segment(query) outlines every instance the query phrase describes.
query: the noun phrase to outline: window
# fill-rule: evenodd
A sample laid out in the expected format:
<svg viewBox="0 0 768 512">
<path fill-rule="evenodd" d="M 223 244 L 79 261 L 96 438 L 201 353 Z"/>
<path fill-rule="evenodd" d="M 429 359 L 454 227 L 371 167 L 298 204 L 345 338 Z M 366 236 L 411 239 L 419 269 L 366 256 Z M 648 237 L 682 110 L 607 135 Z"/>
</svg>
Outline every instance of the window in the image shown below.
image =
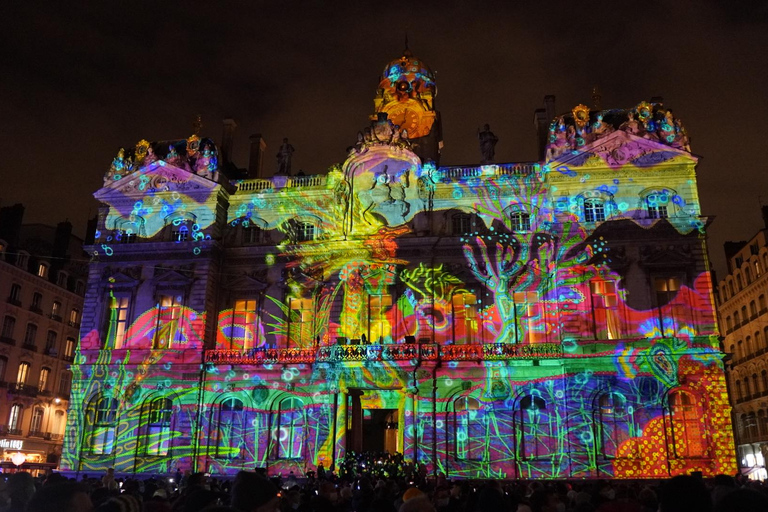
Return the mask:
<svg viewBox="0 0 768 512">
<path fill-rule="evenodd" d="M 759 350 L 763 347 L 762 336 L 759 330 L 754 333 L 754 348 L 755 350 Z"/>
<path fill-rule="evenodd" d="M 89 402 L 86 417 L 87 425 L 89 436 L 89 447 L 92 454 L 105 455 L 111 454 L 114 448 L 115 434 L 117 423 L 117 417 L 118 401 L 113 398 L 98 395 Z"/>
<path fill-rule="evenodd" d="M 749 380 L 746 376 L 743 381 L 746 398 L 748 399 L 752 396 L 752 392 L 750 388 L 750 384 Z"/>
<path fill-rule="evenodd" d="M 171 241 L 176 242 L 186 242 L 189 238 L 189 228 L 184 224 L 174 227 L 171 232 Z"/>
<path fill-rule="evenodd" d="M 16 382 L 19 389 L 23 388 L 27 381 L 31 367 L 30 363 L 26 362 L 21 362 L 18 369 Z"/>
<path fill-rule="evenodd" d="M 668 218 L 668 208 L 670 199 L 670 195 L 668 191 L 664 190 L 662 191 L 654 191 L 644 196 L 648 214 L 648 218 L 653 219 Z"/>
<path fill-rule="evenodd" d="M 741 382 L 740 380 L 736 380 L 736 384 L 737 398 L 739 401 L 743 399 L 743 394 Z"/>
<path fill-rule="evenodd" d="M 38 389 L 41 393 L 47 391 L 47 388 L 51 369 L 44 366 L 41 370 L 38 385 Z"/>
<path fill-rule="evenodd" d="M 289 329 L 288 338 L 289 347 L 306 348 L 311 346 L 313 342 L 312 337 L 312 323 L 313 311 L 311 299 L 293 298 L 289 298 L 289 313 L 290 315 L 288 329 Z"/>
<path fill-rule="evenodd" d="M 532 343 L 545 341 L 544 323 L 542 320 L 541 307 L 537 292 L 515 292 L 513 296 L 515 312 L 516 333 L 518 342 L 526 341 Z M 509 342 L 514 342 L 517 340 L 509 340 Z"/>
<path fill-rule="evenodd" d="M 484 445 L 485 431 L 481 416 L 481 411 L 479 403 L 475 398 L 469 397 L 460 397 L 454 401 L 454 408 L 455 450 L 456 458 L 460 460 L 482 460 Z"/>
<path fill-rule="evenodd" d="M 18 255 L 17 256 L 16 262 L 16 266 L 23 269 L 28 270 L 28 262 L 29 254 L 24 251 L 20 251 Z"/>
<path fill-rule="evenodd" d="M 757 311 L 757 307 L 755 301 L 750 301 L 749 307 L 750 311 L 750 318 L 753 319 L 757 316 L 758 312 Z"/>
<path fill-rule="evenodd" d="M 390 309 L 392 305 L 392 299 L 391 295 L 385 294 L 369 295 L 369 314 L 368 339 L 370 343 L 383 343 L 388 340 L 391 340 L 392 335 L 389 321 L 387 319 L 387 313 Z"/>
<path fill-rule="evenodd" d="M 216 431 L 216 456 L 220 458 L 238 459 L 242 458 L 246 447 L 246 420 L 242 401 L 236 398 L 226 398 L 221 403 L 219 407 Z"/>
<path fill-rule="evenodd" d="M 0 356 L 0 381 L 4 381 L 5 379 L 5 375 L 7 367 L 8 361 L 7 357 L 4 356 Z"/>
<path fill-rule="evenodd" d="M 727 316 L 726 319 L 726 327 L 729 332 L 732 330 L 732 320 L 730 316 Z"/>
<path fill-rule="evenodd" d="M 681 281 L 679 277 L 672 276 L 670 277 L 658 277 L 654 278 L 654 284 L 656 301 L 659 317 L 662 335 L 666 337 L 675 336 L 678 331 L 678 325 L 684 323 L 687 317 L 686 312 L 686 306 L 678 301 L 675 304 L 674 300 L 680 290 L 681 285 Z"/>
<path fill-rule="evenodd" d="M 77 308 L 73 308 L 70 313 L 69 320 L 69 325 L 75 327 L 79 326 L 80 316 L 80 312 Z"/>
<path fill-rule="evenodd" d="M 29 323 L 27 326 L 24 339 L 24 343 L 25 347 L 35 347 L 36 342 L 37 328 L 36 324 Z"/>
<path fill-rule="evenodd" d="M 62 431 L 65 424 L 64 417 L 64 411 L 56 410 L 54 417 L 54 422 L 52 430 L 52 434 L 60 435 Z"/>
<path fill-rule="evenodd" d="M 458 236 L 467 234 L 471 233 L 472 229 L 472 219 L 470 215 L 466 214 L 456 214 L 451 218 L 452 224 L 452 234 Z"/>
<path fill-rule="evenodd" d="M 14 317 L 10 316 L 5 316 L 3 324 L 2 333 L 2 337 L 8 339 L 13 339 L 16 321 Z"/>
<path fill-rule="evenodd" d="M 756 277 L 760 277 L 762 273 L 760 266 L 759 261 L 756 257 L 753 262 L 755 274 Z"/>
<path fill-rule="evenodd" d="M 752 276 L 750 267 L 746 266 L 744 270 L 746 277 L 747 284 L 751 284 L 752 282 Z"/>
<path fill-rule="evenodd" d="M 280 402 L 278 416 L 278 426 L 277 431 L 274 436 L 276 438 L 278 446 L 278 458 L 285 459 L 296 459 L 301 458 L 304 436 L 304 421 L 303 408 L 304 404 L 298 398 L 286 398 Z"/>
<path fill-rule="evenodd" d="M 154 349 L 171 349 L 179 340 L 179 324 L 181 313 L 182 296 L 178 295 L 161 295 L 157 306 L 158 310 L 157 323 L 153 345 Z"/>
<path fill-rule="evenodd" d="M 114 349 L 120 349 L 124 345 L 128 319 L 129 297 L 125 296 L 111 296 L 109 306 L 109 331 L 106 339 L 112 341 Z"/>
<path fill-rule="evenodd" d="M 605 205 L 601 199 L 586 199 L 584 202 L 584 216 L 585 222 L 602 222 L 606 220 Z"/>
<path fill-rule="evenodd" d="M 249 222 L 247 226 L 243 223 L 242 237 L 242 243 L 246 245 L 253 244 L 258 244 L 263 242 L 264 238 L 264 232 L 260 226 L 254 224 Z"/>
<path fill-rule="evenodd" d="M 615 281 L 594 280 L 590 284 L 591 291 L 595 333 L 596 339 L 603 340 L 610 340 L 621 338 L 620 319 L 618 309 L 618 301 Z"/>
<path fill-rule="evenodd" d="M 731 280 L 728 284 L 729 288 L 729 293 L 732 298 L 735 294 L 733 283 Z"/>
<path fill-rule="evenodd" d="M 21 285 L 13 283 L 15 284 L 12 284 L 9 296 L 9 302 L 10 302 L 18 306 L 21 302 Z"/>
<path fill-rule="evenodd" d="M 45 263 L 39 263 L 37 269 L 37 276 L 41 277 L 42 278 L 46 278 L 48 274 L 48 265 Z"/>
<path fill-rule="evenodd" d="M 315 226 L 308 222 L 297 222 L 296 237 L 296 241 L 299 242 L 313 241 L 316 235 L 315 231 Z"/>
<path fill-rule="evenodd" d="M 511 230 L 517 232 L 526 232 L 531 230 L 531 226 L 530 215 L 527 213 L 519 211 L 514 211 L 510 216 Z"/>
<path fill-rule="evenodd" d="M 222 332 L 223 336 L 219 338 L 219 343 L 223 348 L 236 350 L 243 349 L 249 349 L 257 346 L 258 325 L 257 306 L 257 301 L 254 299 L 239 299 L 235 301 L 232 313 L 231 325 L 229 332 Z"/>
<path fill-rule="evenodd" d="M 23 406 L 20 404 L 15 404 L 11 407 L 8 424 L 9 433 L 12 433 L 18 435 L 21 433 L 21 427 L 23 412 Z"/>
<path fill-rule="evenodd" d="M 477 296 L 470 291 L 454 294 L 452 298 L 453 316 L 453 339 L 455 344 L 472 344 L 477 342 L 478 323 L 477 304 Z"/>
<path fill-rule="evenodd" d="M 172 410 L 172 401 L 167 398 L 156 398 L 150 401 L 147 418 L 147 431 L 144 444 L 144 451 L 146 455 L 157 456 L 164 456 L 168 455 L 170 442 L 170 430 Z"/>
<path fill-rule="evenodd" d="M 671 414 L 674 451 L 678 458 L 701 457 L 705 455 L 706 449 L 705 433 L 702 427 L 702 421 L 703 415 L 693 395 L 684 391 L 673 391 L 669 396 Z"/>
<path fill-rule="evenodd" d="M 745 353 L 742 340 L 738 340 L 737 343 L 737 357 L 739 358 L 744 357 Z"/>
<path fill-rule="evenodd" d="M 133 232 L 121 232 L 116 233 L 115 237 L 120 243 L 124 244 L 135 243 L 137 240 L 137 233 Z"/>
<path fill-rule="evenodd" d="M 743 290 L 743 282 L 742 277 L 740 273 L 737 273 L 736 275 L 736 279 L 738 287 L 738 290 L 741 291 Z"/>
<path fill-rule="evenodd" d="M 596 424 L 600 434 L 595 437 L 599 440 L 603 457 L 610 459 L 618 456 L 618 448 L 635 434 L 633 420 L 626 399 L 623 394 L 616 392 L 609 392 L 600 396 L 598 404 L 598 416 Z"/>
<path fill-rule="evenodd" d="M 759 313 L 763 313 L 766 309 L 766 300 L 765 295 L 761 294 L 758 298 Z"/>
<path fill-rule="evenodd" d="M 761 378 L 763 389 L 764 391 L 768 391 L 768 373 L 766 370 L 762 370 L 761 373 Z M 0 378 L 2 378 L 1 375 Z M 768 434 L 768 432 L 765 433 Z"/>
<path fill-rule="evenodd" d="M 521 399 L 517 422 L 520 427 L 520 432 L 518 436 L 520 454 L 522 458 L 533 459 L 545 457 L 549 455 L 555 443 L 553 420 L 548 416 L 546 403 L 540 396 L 527 395 Z"/>
<path fill-rule="evenodd" d="M 60 374 L 59 383 L 59 388 L 58 392 L 62 397 L 66 397 L 68 399 L 71 389 L 71 374 L 69 371 L 65 371 Z"/>
<path fill-rule="evenodd" d="M 34 407 L 30 424 L 29 431 L 30 435 L 40 434 L 41 432 L 44 412 L 43 408 L 38 406 L 39 407 Z"/>
<path fill-rule="evenodd" d="M 758 377 L 756 373 L 755 372 L 752 376 L 752 382 L 755 395 L 759 393 L 759 388 Z"/>
<path fill-rule="evenodd" d="M 63 353 L 64 358 L 70 361 L 74 359 L 74 354 L 75 350 L 76 342 L 74 338 L 68 337 L 65 344 L 64 355 Z"/>
<path fill-rule="evenodd" d="M 79 280 L 76 281 L 75 289 L 75 293 L 79 295 L 83 295 L 85 290 L 85 285 L 83 281 Z"/>
<path fill-rule="evenodd" d="M 34 292 L 30 309 L 35 312 L 40 313 L 42 312 L 42 294 L 38 292 Z"/>
<path fill-rule="evenodd" d="M 735 311 L 734 314 L 734 327 L 736 328 L 740 326 L 740 315 L 738 311 Z"/>
<path fill-rule="evenodd" d="M 68 277 L 67 273 L 63 271 L 59 271 L 57 275 L 57 285 L 61 287 L 66 288 L 67 286 Z"/>
<path fill-rule="evenodd" d="M 51 314 L 51 318 L 59 321 L 61 320 L 62 306 L 61 302 L 58 301 L 54 301 L 52 305 Z"/>
</svg>

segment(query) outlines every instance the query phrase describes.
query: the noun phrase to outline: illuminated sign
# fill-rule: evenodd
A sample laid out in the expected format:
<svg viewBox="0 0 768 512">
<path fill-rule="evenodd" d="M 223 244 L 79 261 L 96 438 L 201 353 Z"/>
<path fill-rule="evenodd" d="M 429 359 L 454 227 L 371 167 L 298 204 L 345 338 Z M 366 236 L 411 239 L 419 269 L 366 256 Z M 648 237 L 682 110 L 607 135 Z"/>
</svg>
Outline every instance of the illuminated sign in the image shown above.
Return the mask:
<svg viewBox="0 0 768 512">
<path fill-rule="evenodd" d="M 10 449 L 21 450 L 23 447 L 23 440 L 9 439 L 0 439 L 0 448 L 6 449 Z"/>
</svg>

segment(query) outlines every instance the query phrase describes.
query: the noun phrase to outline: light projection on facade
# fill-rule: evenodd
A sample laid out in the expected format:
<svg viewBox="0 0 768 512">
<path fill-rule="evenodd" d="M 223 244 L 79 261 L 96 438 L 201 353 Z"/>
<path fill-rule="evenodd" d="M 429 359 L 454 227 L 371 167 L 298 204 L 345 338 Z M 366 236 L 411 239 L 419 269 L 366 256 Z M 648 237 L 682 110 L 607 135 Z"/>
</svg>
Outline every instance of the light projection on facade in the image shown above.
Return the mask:
<svg viewBox="0 0 768 512">
<path fill-rule="evenodd" d="M 72 471 L 96 471 L 112 466 L 125 473 L 159 473 L 188 469 L 231 475 L 243 468 L 264 467 L 272 474 L 334 466 L 348 450 L 396 451 L 434 471 L 458 478 L 654 478 L 699 471 L 708 476 L 736 471 L 728 404 L 705 254 L 705 219 L 700 215 L 693 157 L 681 122 L 660 104 L 641 103 L 635 108 L 594 112 L 581 105 L 552 122 L 544 161 L 445 168 L 419 158 L 407 133 L 388 119 L 388 112 L 403 112 L 393 102 L 425 101 L 434 120 L 434 84 L 428 68 L 408 54 L 387 67 L 376 103 L 377 118 L 359 137 L 344 163 L 321 175 L 230 181 L 219 171 L 216 148 L 210 140 L 140 143 L 130 156 L 119 155 L 96 197 L 104 203 L 90 276 L 80 348 L 77 356 L 63 467 Z M 426 123 L 418 141 L 428 144 L 438 123 Z M 397 85 L 408 73 L 411 68 L 418 84 Z"/>
</svg>

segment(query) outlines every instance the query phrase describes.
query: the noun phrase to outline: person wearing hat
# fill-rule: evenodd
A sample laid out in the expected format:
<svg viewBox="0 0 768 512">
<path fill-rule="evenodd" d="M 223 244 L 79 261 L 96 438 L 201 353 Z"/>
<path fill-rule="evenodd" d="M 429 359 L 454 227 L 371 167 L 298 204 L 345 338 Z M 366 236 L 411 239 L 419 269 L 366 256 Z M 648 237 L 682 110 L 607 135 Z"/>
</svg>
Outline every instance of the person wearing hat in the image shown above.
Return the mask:
<svg viewBox="0 0 768 512">
<path fill-rule="evenodd" d="M 279 490 L 272 482 L 255 472 L 241 471 L 236 476 L 232 487 L 231 496 L 231 506 L 243 512 L 280 512 L 280 495 Z"/>
</svg>

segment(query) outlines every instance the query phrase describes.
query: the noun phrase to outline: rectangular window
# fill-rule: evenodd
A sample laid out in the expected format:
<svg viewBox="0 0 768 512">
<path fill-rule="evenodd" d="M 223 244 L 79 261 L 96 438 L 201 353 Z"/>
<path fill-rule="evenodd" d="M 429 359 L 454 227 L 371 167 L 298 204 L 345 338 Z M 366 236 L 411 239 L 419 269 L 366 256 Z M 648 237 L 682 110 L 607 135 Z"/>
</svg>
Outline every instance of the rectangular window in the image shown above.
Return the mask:
<svg viewBox="0 0 768 512">
<path fill-rule="evenodd" d="M 257 346 L 256 340 L 257 330 L 257 301 L 253 299 L 243 299 L 235 301 L 233 310 L 232 327 L 230 335 L 230 344 L 229 349 L 249 349 Z"/>
<path fill-rule="evenodd" d="M 4 319 L 2 331 L 2 337 L 8 339 L 13 339 L 15 329 L 15 325 L 16 321 L 14 317 L 6 316 Z"/>
<path fill-rule="evenodd" d="M 40 277 L 45 278 L 47 275 L 48 266 L 44 264 L 39 264 L 37 270 L 37 275 Z"/>
<path fill-rule="evenodd" d="M 530 343 L 546 342 L 546 335 L 541 306 L 537 292 L 515 292 L 513 296 L 514 300 L 516 331 L 516 337 L 518 342 L 526 341 Z"/>
<path fill-rule="evenodd" d="M 131 243 L 135 243 L 137 239 L 137 234 L 132 232 L 131 233 L 123 232 L 125 233 L 121 233 L 121 235 L 119 239 L 121 243 L 126 244 Z"/>
<path fill-rule="evenodd" d="M 176 242 L 186 242 L 189 236 L 189 232 L 186 226 L 180 226 L 179 228 L 172 231 L 171 241 Z"/>
<path fill-rule="evenodd" d="M 114 349 L 119 349 L 123 347 L 125 341 L 125 337 L 127 329 L 129 301 L 129 297 L 125 296 L 119 297 L 111 296 L 109 307 L 109 327 L 108 340 L 112 340 Z"/>
<path fill-rule="evenodd" d="M 26 362 L 22 362 L 19 366 L 17 373 L 17 384 L 21 387 L 26 384 L 29 374 L 30 368 L 30 364 Z"/>
<path fill-rule="evenodd" d="M 34 292 L 33 295 L 32 302 L 30 308 L 30 309 L 35 312 L 40 313 L 42 312 L 41 304 L 42 306 L 42 294 L 38 292 Z"/>
<path fill-rule="evenodd" d="M 60 377 L 58 391 L 59 395 L 63 397 L 68 397 L 70 393 L 71 387 L 71 374 L 67 371 L 65 371 L 60 374 Z"/>
<path fill-rule="evenodd" d="M 595 280 L 590 283 L 594 322 L 595 338 L 599 340 L 612 340 L 621 338 L 620 319 L 618 309 L 618 299 L 616 285 L 616 281 L 611 281 Z"/>
<path fill-rule="evenodd" d="M 387 313 L 390 309 L 392 305 L 392 296 L 387 294 L 369 295 L 369 318 L 368 341 L 373 344 L 381 344 L 391 340 L 392 333 L 390 324 L 387 318 Z"/>
<path fill-rule="evenodd" d="M 46 344 L 44 353 L 47 355 L 56 355 L 57 346 L 57 332 L 49 330 L 47 334 L 46 340 Z"/>
<path fill-rule="evenodd" d="M 290 309 L 289 330 L 288 341 L 289 347 L 308 348 L 312 346 L 312 318 L 313 316 L 312 299 L 306 298 L 289 298 Z"/>
<path fill-rule="evenodd" d="M 75 347 L 76 343 L 73 338 L 67 338 L 65 345 L 64 354 L 64 358 L 69 361 L 72 361 L 74 358 Z"/>
<path fill-rule="evenodd" d="M 461 214 L 452 216 L 452 235 L 462 235 L 467 234 L 471 232 L 471 217 L 468 215 L 464 215 Z"/>
<path fill-rule="evenodd" d="M 153 349 L 162 349 L 171 348 L 178 341 L 179 327 L 179 320 L 181 313 L 181 305 L 182 297 L 175 295 L 161 295 L 158 304 L 158 324 L 156 330 Z"/>
<path fill-rule="evenodd" d="M 42 423 L 44 412 L 43 408 L 39 407 L 34 407 L 29 430 L 31 435 L 37 434 L 41 434 Z"/>
<path fill-rule="evenodd" d="M 475 294 L 471 292 L 463 292 L 452 296 L 454 339 L 454 344 L 471 344 L 477 342 L 478 321 L 477 314 L 477 298 Z"/>
<path fill-rule="evenodd" d="M 24 345 L 27 347 L 34 347 L 36 344 L 37 325 L 31 323 L 27 325 L 24 340 Z"/>
<path fill-rule="evenodd" d="M 603 201 L 595 199 L 584 200 L 584 204 L 585 222 L 604 222 L 606 217 L 605 212 L 605 206 Z"/>
<path fill-rule="evenodd" d="M 42 368 L 41 371 L 38 386 L 39 392 L 43 392 L 47 390 L 47 386 L 51 370 L 48 368 Z"/>
<path fill-rule="evenodd" d="M 55 320 L 60 321 L 61 321 L 62 306 L 61 302 L 57 301 L 54 301 L 52 305 L 51 313 L 50 317 Z"/>
<path fill-rule="evenodd" d="M 315 227 L 312 223 L 304 222 L 299 224 L 297 230 L 297 238 L 299 242 L 309 241 L 313 241 L 315 238 Z"/>
<path fill-rule="evenodd" d="M 21 294 L 21 285 L 17 284 L 13 284 L 10 291 L 9 298 L 11 302 L 16 304 L 20 303 L 21 299 L 20 300 Z"/>
<path fill-rule="evenodd" d="M 247 227 L 243 227 L 243 244 L 260 244 L 263 240 L 263 230 L 258 226 L 251 224 Z"/>
<path fill-rule="evenodd" d="M 686 320 L 685 306 L 678 301 L 675 304 L 674 300 L 681 289 L 681 278 L 674 276 L 668 277 L 658 277 L 654 278 L 654 286 L 659 317 L 660 321 L 662 336 L 668 337 L 676 335 L 679 325 Z M 741 321 L 737 320 L 736 325 Z"/>
</svg>

